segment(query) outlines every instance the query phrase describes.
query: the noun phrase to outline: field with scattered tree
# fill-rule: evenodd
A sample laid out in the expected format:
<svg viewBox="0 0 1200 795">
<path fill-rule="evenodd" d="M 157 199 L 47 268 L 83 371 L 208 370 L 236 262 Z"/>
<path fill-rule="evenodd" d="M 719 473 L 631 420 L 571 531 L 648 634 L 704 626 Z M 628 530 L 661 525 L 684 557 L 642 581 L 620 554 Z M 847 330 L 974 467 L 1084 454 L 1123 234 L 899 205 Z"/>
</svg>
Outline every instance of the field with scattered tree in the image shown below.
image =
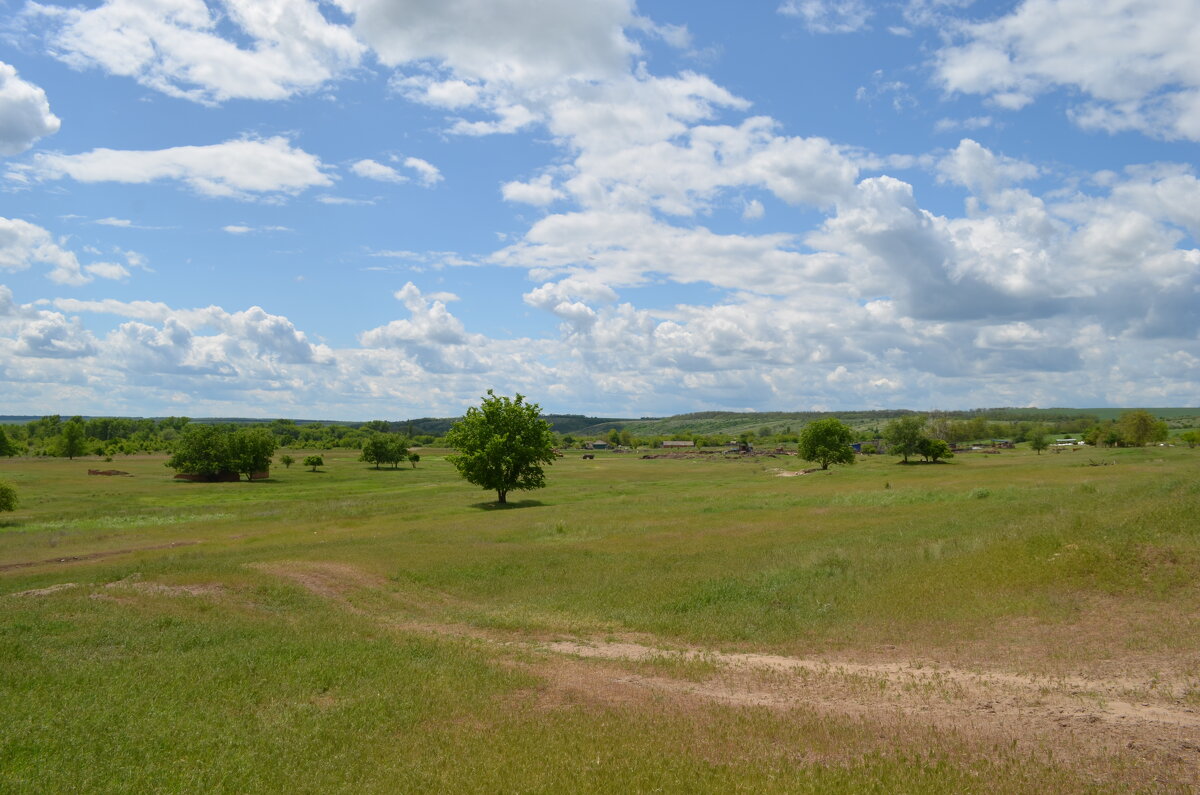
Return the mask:
<svg viewBox="0 0 1200 795">
<path fill-rule="evenodd" d="M 700 455 L 653 460 L 616 452 L 568 453 L 545 468 L 545 487 L 502 505 L 460 477 L 444 449 L 422 448 L 419 466 L 379 475 L 357 450 L 293 450 L 302 467 L 276 467 L 255 485 L 172 481 L 165 454 L 124 456 L 116 476 L 88 475 L 100 458 L 0 458 L 0 476 L 21 498 L 0 516 L 0 598 L 4 687 L 0 689 L 0 786 L 9 791 L 485 791 L 649 791 L 973 792 L 1186 791 L 1200 786 L 1200 666 L 1200 454 L 1186 446 L 1031 448 L 962 452 L 938 466 L 900 463 L 899 455 L 859 456 L 855 465 L 813 470 L 797 456 Z"/>
</svg>

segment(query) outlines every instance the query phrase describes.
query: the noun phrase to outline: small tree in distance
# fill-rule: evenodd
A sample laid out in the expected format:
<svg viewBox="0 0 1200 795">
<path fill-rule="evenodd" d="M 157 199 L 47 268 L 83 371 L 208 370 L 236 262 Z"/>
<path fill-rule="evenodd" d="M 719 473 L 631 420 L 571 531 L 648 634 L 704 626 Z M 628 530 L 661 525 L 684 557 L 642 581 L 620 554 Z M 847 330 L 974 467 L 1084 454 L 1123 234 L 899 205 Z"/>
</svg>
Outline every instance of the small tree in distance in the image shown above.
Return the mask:
<svg viewBox="0 0 1200 795">
<path fill-rule="evenodd" d="M 948 443 L 941 439 L 935 439 L 924 437 L 919 441 L 917 451 L 923 456 L 926 461 L 930 461 L 936 463 L 943 458 L 950 458 L 954 455 Z"/>
<path fill-rule="evenodd" d="M 883 437 L 888 446 L 889 453 L 903 456 L 903 463 L 908 463 L 908 456 L 920 453 L 920 444 L 923 437 L 924 419 L 918 415 L 911 415 L 898 418 L 889 422 L 883 432 Z"/>
<path fill-rule="evenodd" d="M 289 468 L 293 464 L 295 460 L 290 454 L 285 454 L 280 456 L 280 462 L 285 468 Z"/>
<path fill-rule="evenodd" d="M 420 455 L 416 453 L 410 453 L 408 456 L 408 460 L 411 464 L 413 469 L 416 469 L 416 465 L 420 460 Z"/>
<path fill-rule="evenodd" d="M 59 454 L 70 459 L 83 455 L 86 451 L 86 440 L 84 423 L 81 418 L 76 417 L 67 422 L 63 427 L 63 431 L 58 441 Z"/>
<path fill-rule="evenodd" d="M 8 483 L 0 482 L 0 512 L 11 511 L 15 511 L 17 504 L 17 498 L 16 489 Z"/>
<path fill-rule="evenodd" d="M 1049 446 L 1045 434 L 1039 429 L 1033 432 L 1029 439 L 1030 448 L 1036 451 L 1038 455 Z"/>
<path fill-rule="evenodd" d="M 851 429 L 837 419 L 829 418 L 811 422 L 802 429 L 799 439 L 798 452 L 801 457 L 821 464 L 821 470 L 827 470 L 830 464 L 855 464 L 854 451 L 850 446 L 853 436 Z"/>
<path fill-rule="evenodd" d="M 311 471 L 316 472 L 317 468 L 324 465 L 323 457 L 319 455 L 313 455 L 303 458 L 303 466 L 311 467 Z"/>
<path fill-rule="evenodd" d="M 524 396 L 518 394 L 513 398 L 497 396 L 489 389 L 480 406 L 469 408 L 464 418 L 453 425 L 445 437 L 446 444 L 458 452 L 448 458 L 464 479 L 484 489 L 496 490 L 498 504 L 507 504 L 507 493 L 512 490 L 529 490 L 546 486 L 543 465 L 552 464 L 554 459 L 554 436 L 549 424 L 540 417 L 541 410 L 538 404 L 526 403 Z"/>
</svg>

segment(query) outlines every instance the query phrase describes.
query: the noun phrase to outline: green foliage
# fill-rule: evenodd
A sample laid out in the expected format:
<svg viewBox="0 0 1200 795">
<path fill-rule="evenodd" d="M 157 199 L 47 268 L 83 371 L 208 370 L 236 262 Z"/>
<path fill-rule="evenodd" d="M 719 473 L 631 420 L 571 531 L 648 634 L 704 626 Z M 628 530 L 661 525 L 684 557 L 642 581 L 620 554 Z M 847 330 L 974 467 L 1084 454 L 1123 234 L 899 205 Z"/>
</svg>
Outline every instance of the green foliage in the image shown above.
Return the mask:
<svg viewBox="0 0 1200 795">
<path fill-rule="evenodd" d="M 0 512 L 9 511 L 14 511 L 17 506 L 17 496 L 16 489 L 10 484 L 4 482 L 0 482 Z"/>
<path fill-rule="evenodd" d="M 84 424 L 81 418 L 75 417 L 63 425 L 61 434 L 56 447 L 57 454 L 72 459 L 85 453 L 86 449 L 86 438 Z"/>
<path fill-rule="evenodd" d="M 1180 438 L 1189 448 L 1193 448 L 1200 444 L 1200 430 L 1192 430 L 1180 434 Z"/>
<path fill-rule="evenodd" d="M 927 461 L 937 462 L 940 459 L 953 457 L 949 444 L 943 440 L 924 437 L 919 440 L 917 452 Z"/>
<path fill-rule="evenodd" d="M 1124 412 L 1117 423 L 1124 442 L 1133 446 L 1143 446 L 1152 442 L 1165 441 L 1168 431 L 1166 423 L 1158 420 L 1148 412 L 1142 409 Z"/>
<path fill-rule="evenodd" d="M 982 744 L 951 729 L 892 727 L 896 687 L 925 703 L 962 700 L 961 689 L 936 677 L 893 679 L 822 673 L 820 682 L 844 688 L 871 709 L 846 720 L 823 711 L 759 709 L 700 703 L 665 710 L 662 699 L 637 697 L 610 708 L 545 709 L 542 678 L 568 666 L 589 675 L 596 664 L 559 658 L 536 644 L 544 637 L 587 640 L 628 633 L 659 649 L 722 648 L 804 657 L 815 648 L 852 663 L 893 644 L 892 662 L 935 658 L 949 648 L 958 667 L 1029 674 L 1045 687 L 1034 699 L 1079 699 L 1055 677 L 1074 671 L 1103 678 L 1152 658 L 1157 663 L 1126 696 L 1178 711 L 1200 703 L 1187 673 L 1199 639 L 1200 454 L 1181 448 L 1090 452 L 1121 466 L 1089 468 L 1076 456 L 965 456 L 956 467 L 895 467 L 888 457 L 860 461 L 835 476 L 780 480 L 751 465 L 609 457 L 599 466 L 573 455 L 557 464 L 541 509 L 480 513 L 463 508 L 464 485 L 438 451 L 421 451 L 428 464 L 397 482 L 352 463 L 358 452 L 340 454 L 321 478 L 290 480 L 273 489 L 183 489 L 151 475 L 161 461 L 140 457 L 123 465 L 135 478 L 87 478 L 69 461 L 0 460 L 1 475 L 21 490 L 20 524 L 0 531 L 3 564 L 146 545 L 140 553 L 5 571 L 5 594 L 72 581 L 78 585 L 38 597 L 0 597 L 7 609 L 0 645 L 6 679 L 0 698 L 10 738 L 0 777 L 14 791 L 202 790 L 255 792 L 294 789 L 375 792 L 397 789 L 558 791 L 735 790 L 830 792 L 1119 792 L 1159 777 L 1158 787 L 1189 792 L 1188 766 L 1157 765 L 1137 751 L 1077 761 L 1037 738 Z M 401 608 L 406 625 L 477 625 L 505 644 L 395 630 Z M 665 662 L 616 662 L 627 675 L 680 678 Z M 1040 778 L 1043 764 L 1080 779 Z M 746 677 L 749 692 L 767 680 Z M 194 539 L 199 547 L 165 548 Z"/>
<path fill-rule="evenodd" d="M 173 455 L 166 461 L 166 466 L 180 472 L 210 477 L 215 477 L 223 471 L 229 471 L 227 451 L 225 442 L 228 431 L 220 426 L 210 425 L 194 425 L 185 429 L 176 446 Z"/>
<path fill-rule="evenodd" d="M 0 428 L 0 456 L 9 457 L 16 455 L 21 451 L 15 442 L 9 439 L 2 428 Z"/>
<path fill-rule="evenodd" d="M 909 456 L 919 454 L 921 441 L 924 437 L 924 418 L 918 415 L 912 415 L 898 418 L 889 422 L 884 428 L 883 437 L 888 446 L 888 452 L 895 455 L 901 455 L 906 464 Z"/>
<path fill-rule="evenodd" d="M 856 460 L 850 444 L 853 439 L 853 434 L 850 428 L 838 420 L 830 418 L 816 421 L 805 426 L 799 435 L 798 452 L 803 459 L 820 463 L 822 469 L 828 469 L 830 464 L 853 464 Z"/>
<path fill-rule="evenodd" d="M 228 463 L 228 470 L 244 475 L 249 481 L 253 474 L 268 470 L 276 447 L 276 440 L 269 430 L 259 428 L 233 431 L 227 439 Z"/>
<path fill-rule="evenodd" d="M 505 396 L 496 396 L 490 388 L 479 407 L 470 408 L 463 419 L 455 423 L 445 437 L 447 445 L 458 452 L 448 458 L 465 480 L 484 489 L 496 490 L 498 503 L 505 504 L 508 491 L 540 488 L 546 486 L 543 465 L 554 463 L 553 433 L 548 423 L 540 417 L 540 405 L 525 402 L 524 396 L 518 394 L 512 399 Z"/>
<path fill-rule="evenodd" d="M 416 469 L 416 465 L 420 460 L 420 455 L 416 453 L 411 453 L 406 457 L 411 464 L 413 469 Z"/>
<path fill-rule="evenodd" d="M 398 434 L 386 433 L 376 433 L 366 440 L 363 444 L 360 457 L 361 461 L 374 464 L 376 469 L 379 469 L 381 464 L 391 464 L 394 468 L 401 462 L 407 459 L 408 451 L 406 440 Z"/>
<path fill-rule="evenodd" d="M 177 471 L 213 478 L 222 473 L 230 472 L 245 475 L 249 481 L 252 474 L 268 469 L 276 446 L 275 437 L 267 430 L 262 428 L 237 430 L 225 426 L 207 425 L 189 425 L 183 432 L 166 466 Z"/>
<path fill-rule="evenodd" d="M 1041 429 L 1037 429 L 1027 437 L 1031 448 L 1039 454 L 1048 447 L 1048 442 L 1045 434 Z"/>
<path fill-rule="evenodd" d="M 304 457 L 303 461 L 303 466 L 310 467 L 313 472 L 317 471 L 317 468 L 324 465 L 324 461 L 322 455 L 312 455 Z"/>
<path fill-rule="evenodd" d="M 280 456 L 280 462 L 285 468 L 289 468 L 296 460 L 289 454 L 285 454 Z"/>
</svg>

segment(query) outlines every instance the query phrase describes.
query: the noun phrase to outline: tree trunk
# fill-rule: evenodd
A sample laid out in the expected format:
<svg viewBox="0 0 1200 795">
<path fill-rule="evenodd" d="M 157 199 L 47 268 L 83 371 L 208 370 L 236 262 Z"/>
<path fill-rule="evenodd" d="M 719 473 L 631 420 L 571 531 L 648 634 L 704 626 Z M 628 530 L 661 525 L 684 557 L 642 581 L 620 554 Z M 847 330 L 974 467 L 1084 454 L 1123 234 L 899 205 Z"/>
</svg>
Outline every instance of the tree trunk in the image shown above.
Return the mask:
<svg viewBox="0 0 1200 795">
<path fill-rule="evenodd" d="M 498 498 L 498 504 L 506 504 L 507 502 L 506 497 L 507 491 L 497 490 Z"/>
</svg>

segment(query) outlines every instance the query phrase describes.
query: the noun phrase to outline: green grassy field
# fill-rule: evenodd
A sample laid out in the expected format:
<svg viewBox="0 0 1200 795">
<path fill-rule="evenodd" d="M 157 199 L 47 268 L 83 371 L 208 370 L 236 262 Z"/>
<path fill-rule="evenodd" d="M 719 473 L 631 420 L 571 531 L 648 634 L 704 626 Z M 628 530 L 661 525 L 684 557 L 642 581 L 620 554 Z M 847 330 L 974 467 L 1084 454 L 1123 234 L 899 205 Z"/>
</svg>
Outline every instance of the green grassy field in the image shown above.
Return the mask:
<svg viewBox="0 0 1200 795">
<path fill-rule="evenodd" d="M 797 791 L 898 792 L 1187 790 L 1200 784 L 1200 450 L 1151 448 L 1047 453 L 964 454 L 943 465 L 900 466 L 889 456 L 796 477 L 777 476 L 807 466 L 796 458 L 670 460 L 601 453 L 592 462 L 570 455 L 550 469 L 548 489 L 511 496 L 509 509 L 459 479 L 439 451 L 423 450 L 418 468 L 374 471 L 347 452 L 326 452 L 323 471 L 276 467 L 269 482 L 214 484 L 173 482 L 161 458 L 0 460 L 0 479 L 16 485 L 22 505 L 0 519 L 0 784 L 4 791 Z M 88 467 L 126 469 L 133 477 L 88 477 Z"/>
</svg>

